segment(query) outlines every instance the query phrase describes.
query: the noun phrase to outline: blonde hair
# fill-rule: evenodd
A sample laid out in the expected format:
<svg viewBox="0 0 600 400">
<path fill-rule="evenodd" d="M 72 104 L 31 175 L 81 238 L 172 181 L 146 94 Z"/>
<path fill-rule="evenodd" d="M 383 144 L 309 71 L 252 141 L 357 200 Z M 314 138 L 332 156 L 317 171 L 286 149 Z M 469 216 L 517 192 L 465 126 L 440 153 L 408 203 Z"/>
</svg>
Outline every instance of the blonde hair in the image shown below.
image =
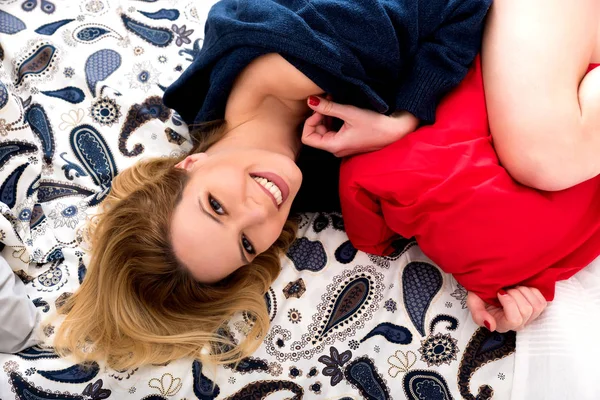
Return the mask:
<svg viewBox="0 0 600 400">
<path fill-rule="evenodd" d="M 257 349 L 269 329 L 269 319 L 264 296 L 280 272 L 280 257 L 295 238 L 296 226 L 291 220 L 287 222 L 280 237 L 269 250 L 259 255 L 250 265 L 242 267 L 217 284 L 199 284 L 175 258 L 169 238 L 171 216 L 188 179 L 185 171 L 174 166 L 184 157 L 144 160 L 123 171 L 113 180 L 110 194 L 102 204 L 102 209 L 87 226 L 91 255 L 86 276 L 81 286 L 57 311 L 67 314 L 55 336 L 54 347 L 63 355 L 71 354 L 81 361 L 107 361 L 111 367 L 121 370 L 148 364 L 162 364 L 183 357 L 208 358 L 200 352 L 209 348 L 208 360 L 217 363 L 236 363 Z M 244 311 L 253 323 L 246 339 L 237 345 L 224 329 L 232 316 Z M 191 153 L 204 151 L 224 135 L 224 123 L 208 126 L 212 133 L 201 132 L 206 139 L 197 142 Z"/>
</svg>

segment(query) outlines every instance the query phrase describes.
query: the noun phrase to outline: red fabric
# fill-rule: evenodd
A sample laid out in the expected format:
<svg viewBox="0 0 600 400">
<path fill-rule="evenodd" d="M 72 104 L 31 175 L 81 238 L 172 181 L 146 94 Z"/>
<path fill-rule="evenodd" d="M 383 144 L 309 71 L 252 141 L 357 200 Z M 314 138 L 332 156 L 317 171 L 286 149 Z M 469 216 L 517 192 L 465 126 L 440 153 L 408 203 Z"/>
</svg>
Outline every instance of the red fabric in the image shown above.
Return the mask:
<svg viewBox="0 0 600 400">
<path fill-rule="evenodd" d="M 478 59 L 461 85 L 443 100 L 438 109 L 435 124 L 423 127 L 399 141 L 379 151 L 349 158 L 342 163 L 340 182 L 342 209 L 349 238 L 355 247 L 366 252 L 383 255 L 392 251 L 391 244 L 398 234 L 406 238 L 415 237 L 424 253 L 446 272 L 451 273 L 467 289 L 476 293 L 489 303 L 497 304 L 496 292 L 500 289 L 519 284 L 538 288 L 548 300 L 553 300 L 555 282 L 568 278 L 587 265 L 600 254 L 600 177 L 560 192 L 540 192 L 516 183 L 500 165 L 493 147 L 487 120 L 480 63 Z"/>
</svg>

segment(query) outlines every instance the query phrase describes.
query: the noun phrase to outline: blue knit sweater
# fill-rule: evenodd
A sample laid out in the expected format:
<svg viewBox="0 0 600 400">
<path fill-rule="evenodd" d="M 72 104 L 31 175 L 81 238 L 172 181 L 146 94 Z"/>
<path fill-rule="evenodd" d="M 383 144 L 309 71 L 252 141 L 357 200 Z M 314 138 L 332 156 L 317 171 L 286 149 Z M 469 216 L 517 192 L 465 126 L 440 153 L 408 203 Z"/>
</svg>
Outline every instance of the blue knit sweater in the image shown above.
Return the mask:
<svg viewBox="0 0 600 400">
<path fill-rule="evenodd" d="M 213 6 L 207 19 L 202 49 L 179 79 L 165 91 L 164 100 L 166 105 L 177 110 L 187 123 L 198 123 L 222 118 L 229 93 L 236 77 L 253 59 L 268 53 L 279 53 L 337 101 L 388 114 L 398 110 L 407 110 L 425 122 L 434 121 L 436 107 L 443 95 L 459 84 L 480 48 L 484 20 L 492 0 L 221 0 Z"/>
</svg>

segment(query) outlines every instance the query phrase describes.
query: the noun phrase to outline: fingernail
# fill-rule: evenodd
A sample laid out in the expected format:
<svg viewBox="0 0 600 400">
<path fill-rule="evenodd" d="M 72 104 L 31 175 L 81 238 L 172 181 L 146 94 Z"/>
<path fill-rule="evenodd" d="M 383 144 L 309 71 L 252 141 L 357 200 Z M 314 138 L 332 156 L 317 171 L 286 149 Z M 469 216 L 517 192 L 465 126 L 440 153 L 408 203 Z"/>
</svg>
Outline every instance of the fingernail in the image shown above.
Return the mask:
<svg viewBox="0 0 600 400">
<path fill-rule="evenodd" d="M 484 324 L 486 328 L 490 331 L 491 331 L 491 327 L 490 323 L 486 320 L 484 320 Z"/>
<path fill-rule="evenodd" d="M 309 100 L 308 101 L 310 105 L 314 106 L 318 106 L 320 103 L 320 99 L 314 96 L 309 96 Z"/>
<path fill-rule="evenodd" d="M 498 292 L 499 295 L 502 296 L 506 296 L 507 294 L 507 293 L 504 289 L 500 289 Z"/>
</svg>

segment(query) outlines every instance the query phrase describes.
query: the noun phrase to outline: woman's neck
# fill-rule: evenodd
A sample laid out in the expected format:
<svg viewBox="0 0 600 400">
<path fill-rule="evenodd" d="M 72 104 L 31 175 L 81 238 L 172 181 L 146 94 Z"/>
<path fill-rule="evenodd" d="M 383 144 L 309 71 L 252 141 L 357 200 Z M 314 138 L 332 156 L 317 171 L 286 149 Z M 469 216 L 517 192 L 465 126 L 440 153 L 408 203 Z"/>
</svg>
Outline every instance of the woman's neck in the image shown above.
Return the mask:
<svg viewBox="0 0 600 400">
<path fill-rule="evenodd" d="M 231 144 L 256 147 L 284 154 L 295 159 L 300 149 L 299 127 L 310 114 L 310 110 L 306 104 L 306 98 L 311 95 L 322 94 L 322 90 L 303 74 L 278 54 L 269 54 L 256 59 L 242 71 L 234 84 L 226 105 L 225 116 L 228 131 L 224 138 L 212 147 L 226 146 Z"/>
<path fill-rule="evenodd" d="M 299 127 L 307 115 L 292 111 L 277 99 L 273 98 L 265 98 L 261 104 L 240 114 L 226 115 L 226 136 L 210 148 L 217 150 L 222 146 L 227 146 L 231 145 L 258 148 L 283 154 L 295 160 L 301 146 L 299 134 Z"/>
</svg>

